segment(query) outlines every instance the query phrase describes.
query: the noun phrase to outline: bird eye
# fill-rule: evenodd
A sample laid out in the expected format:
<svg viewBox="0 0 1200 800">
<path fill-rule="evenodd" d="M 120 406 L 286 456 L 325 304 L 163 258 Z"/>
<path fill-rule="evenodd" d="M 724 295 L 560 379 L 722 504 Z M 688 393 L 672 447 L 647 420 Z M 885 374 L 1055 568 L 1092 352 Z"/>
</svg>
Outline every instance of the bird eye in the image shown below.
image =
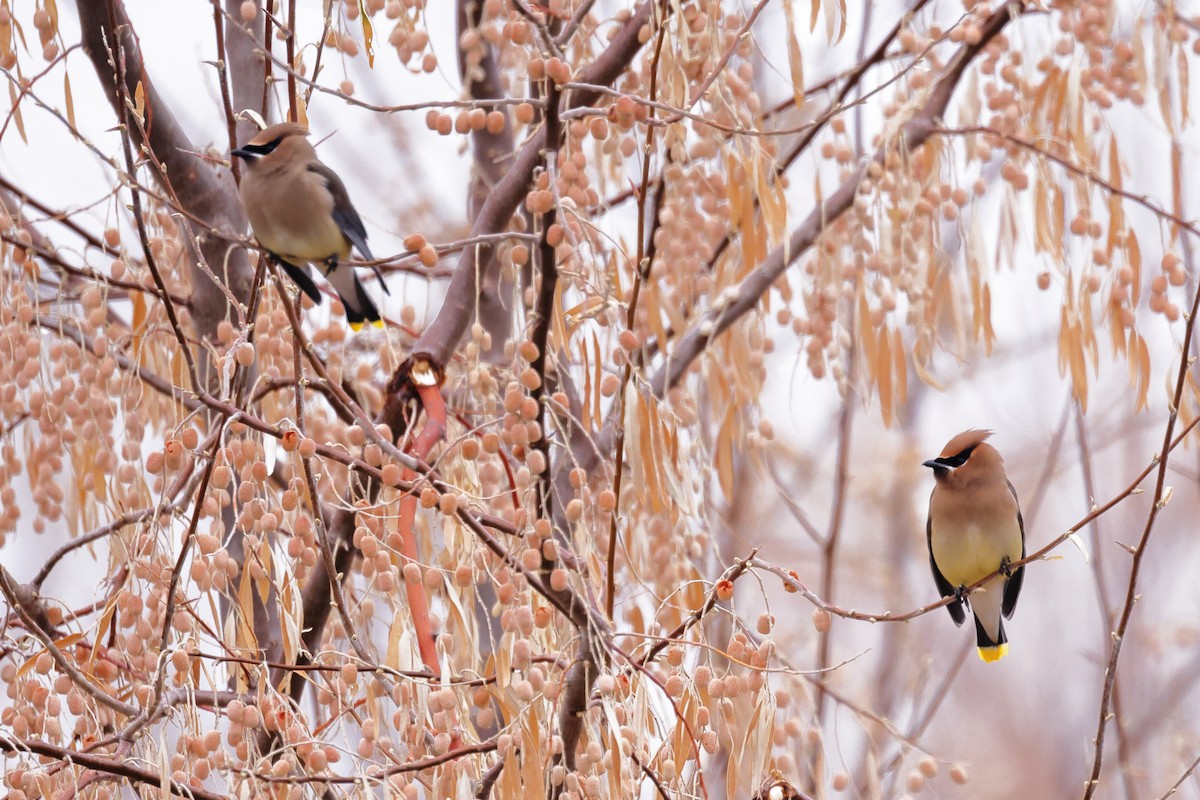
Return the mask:
<svg viewBox="0 0 1200 800">
<path fill-rule="evenodd" d="M 956 468 L 961 466 L 966 463 L 976 446 L 971 446 L 961 451 L 957 454 L 955 456 L 944 459 L 945 463 L 948 465 Z"/>
<path fill-rule="evenodd" d="M 260 144 L 247 144 L 242 150 L 256 156 L 264 156 L 274 151 L 282 141 L 284 137 L 280 136 L 268 142 Z"/>
</svg>

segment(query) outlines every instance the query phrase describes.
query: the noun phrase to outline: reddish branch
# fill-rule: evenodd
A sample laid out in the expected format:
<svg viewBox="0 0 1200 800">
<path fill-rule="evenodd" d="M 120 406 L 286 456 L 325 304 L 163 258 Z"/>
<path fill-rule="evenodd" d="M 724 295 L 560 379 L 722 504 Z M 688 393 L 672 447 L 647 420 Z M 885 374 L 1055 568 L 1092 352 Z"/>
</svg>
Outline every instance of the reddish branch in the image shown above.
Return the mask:
<svg viewBox="0 0 1200 800">
<path fill-rule="evenodd" d="M 428 364 L 414 364 L 410 376 L 424 412 L 425 421 L 420 433 L 406 451 L 420 461 L 426 461 L 435 446 L 444 438 L 447 426 L 447 412 L 440 390 L 441 375 L 430 368 Z M 404 579 L 406 594 L 422 661 L 433 676 L 440 677 L 441 673 L 437 657 L 429 610 L 423 582 Z M 414 527 L 417 499 L 415 490 L 410 490 L 401 497 L 397 529 L 400 539 L 399 548 L 402 564 L 419 564 Z M 407 466 L 402 469 L 402 480 L 414 481 L 416 472 Z"/>
</svg>

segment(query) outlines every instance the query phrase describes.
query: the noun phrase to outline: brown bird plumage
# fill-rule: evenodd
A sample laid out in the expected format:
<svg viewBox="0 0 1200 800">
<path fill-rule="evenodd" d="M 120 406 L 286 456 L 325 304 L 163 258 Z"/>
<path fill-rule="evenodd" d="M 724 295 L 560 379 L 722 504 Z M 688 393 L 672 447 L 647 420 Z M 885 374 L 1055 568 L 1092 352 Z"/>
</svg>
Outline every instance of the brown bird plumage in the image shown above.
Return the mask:
<svg viewBox="0 0 1200 800">
<path fill-rule="evenodd" d="M 970 429 L 952 438 L 937 458 L 923 463 L 934 470 L 936 484 L 930 499 L 927 535 L 933 577 L 942 596 L 957 598 L 946 607 L 958 626 L 965 620 L 964 604 L 974 613 L 979 654 L 986 661 L 995 661 L 1007 653 L 1007 639 L 1002 618 L 1011 618 L 1022 586 L 1024 566 L 1008 573 L 1007 565 L 1025 557 L 1023 522 L 1016 493 L 1005 474 L 1002 456 L 985 441 L 992 432 Z M 1003 571 L 967 597 L 962 591 L 997 570 Z"/>
<path fill-rule="evenodd" d="M 246 166 L 239 189 L 252 228 L 259 243 L 275 257 L 298 286 L 318 304 L 322 298 L 306 269 L 309 263 L 316 263 L 341 299 L 351 326 L 357 329 L 365 322 L 379 323 L 380 314 L 351 267 L 338 268 L 354 247 L 366 260 L 374 260 L 366 242 L 367 234 L 340 178 L 318 159 L 315 150 L 307 140 L 308 130 L 295 123 L 283 123 L 265 129 L 231 154 L 245 160 Z"/>
</svg>

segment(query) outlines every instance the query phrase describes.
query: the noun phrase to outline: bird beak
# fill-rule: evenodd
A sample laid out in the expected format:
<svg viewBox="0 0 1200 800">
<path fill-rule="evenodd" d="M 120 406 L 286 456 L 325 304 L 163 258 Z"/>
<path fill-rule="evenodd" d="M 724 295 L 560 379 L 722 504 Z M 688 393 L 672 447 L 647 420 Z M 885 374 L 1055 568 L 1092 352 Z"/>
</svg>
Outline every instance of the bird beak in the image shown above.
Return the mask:
<svg viewBox="0 0 1200 800">
<path fill-rule="evenodd" d="M 248 161 L 254 158 L 254 154 L 247 151 L 242 148 L 236 148 L 231 151 L 231 155 L 241 158 Z"/>
<path fill-rule="evenodd" d="M 940 459 L 932 459 L 923 462 L 923 466 L 937 470 L 937 469 L 953 471 L 956 468 Z"/>
</svg>

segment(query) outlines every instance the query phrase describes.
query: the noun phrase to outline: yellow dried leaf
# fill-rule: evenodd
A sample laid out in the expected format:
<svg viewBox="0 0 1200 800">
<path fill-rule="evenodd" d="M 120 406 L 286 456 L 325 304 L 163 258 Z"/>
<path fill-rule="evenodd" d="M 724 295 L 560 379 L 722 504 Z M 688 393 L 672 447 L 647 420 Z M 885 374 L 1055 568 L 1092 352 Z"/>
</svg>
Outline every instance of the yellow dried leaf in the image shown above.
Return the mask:
<svg viewBox="0 0 1200 800">
<path fill-rule="evenodd" d="M 301 617 L 303 610 L 295 589 L 295 581 L 289 570 L 283 570 L 281 574 L 280 605 L 280 622 L 281 644 L 282 653 L 286 663 L 294 663 L 302 641 L 303 621 Z M 197 666 L 200 661 L 196 660 Z"/>
<path fill-rule="evenodd" d="M 907 399 L 907 376 L 906 359 L 902 334 L 898 328 L 893 332 L 894 338 L 892 349 L 894 362 L 893 367 L 893 381 L 896 388 L 896 404 L 897 408 L 903 407 Z"/>
<path fill-rule="evenodd" d="M 1146 342 L 1137 332 L 1131 329 L 1129 333 L 1129 344 L 1130 354 L 1129 358 L 1131 377 L 1131 381 L 1136 387 L 1137 397 L 1135 411 L 1140 411 L 1148 406 L 1148 390 L 1150 382 L 1150 356 Z"/>
<path fill-rule="evenodd" d="M 847 10 L 845 0 L 837 0 L 837 19 L 838 31 L 836 35 L 831 38 L 832 43 L 836 43 L 841 41 L 845 34 L 847 25 Z"/>
<path fill-rule="evenodd" d="M 498 782 L 503 791 L 499 796 L 506 797 L 520 797 L 524 796 L 521 782 L 520 765 L 518 758 L 519 751 L 515 748 L 509 748 L 504 758 L 504 766 L 501 772 L 501 776 Z M 539 783 L 538 790 L 541 788 Z"/>
<path fill-rule="evenodd" d="M 97 623 L 94 642 L 103 643 L 107 641 L 113 619 L 114 619 L 117 606 L 116 601 L 117 594 L 115 591 L 110 597 Z"/>
<path fill-rule="evenodd" d="M 982 292 L 982 315 L 985 352 L 989 357 L 992 353 L 993 346 L 995 339 L 995 333 L 992 325 L 991 314 L 991 302 L 990 285 L 984 284 Z"/>
<path fill-rule="evenodd" d="M 734 406 L 730 404 L 727 409 L 715 441 L 715 465 L 721 487 L 726 498 L 731 501 L 734 499 L 734 439 L 736 423 Z"/>
<path fill-rule="evenodd" d="M 48 652 L 43 648 L 35 652 L 20 665 L 17 670 L 14 679 L 18 680 L 23 677 L 31 671 L 42 654 Z"/>
<path fill-rule="evenodd" d="M 359 8 L 364 40 L 364 45 L 368 58 L 369 67 L 373 68 L 375 52 L 373 45 L 373 28 L 364 0 L 358 0 Z"/>
<path fill-rule="evenodd" d="M 73 97 L 68 72 L 64 71 L 64 92 L 66 116 L 69 124 L 72 129 L 77 129 Z"/>
<path fill-rule="evenodd" d="M 1124 220 L 1124 209 L 1119 196 L 1113 195 L 1109 197 L 1108 206 L 1109 214 L 1108 233 L 1106 244 L 1106 253 L 1110 262 L 1111 262 L 1116 251 L 1119 240 L 1125 229 Z"/>
<path fill-rule="evenodd" d="M 539 721 L 536 714 L 528 713 L 523 715 L 521 757 L 522 782 L 528 791 L 519 796 L 525 797 L 534 796 L 541 788 L 547 766 L 542 763 L 542 758 L 546 751 L 541 745 L 541 739 Z"/>
<path fill-rule="evenodd" d="M 882 422 L 889 428 L 894 417 L 893 393 L 891 369 L 892 361 L 890 349 L 891 344 L 889 333 L 886 326 L 879 337 L 876 358 L 870 363 L 869 368 L 876 382 L 880 402 Z"/>
<path fill-rule="evenodd" d="M 306 128 L 309 128 L 309 119 L 307 115 L 307 106 L 302 93 L 298 92 L 295 100 L 297 117 L 296 122 Z"/>
<path fill-rule="evenodd" d="M 256 552 L 262 570 L 256 571 L 255 586 L 260 602 L 265 604 L 269 601 L 272 587 L 269 577 L 271 570 L 271 548 L 268 539 L 264 537 Z"/>
<path fill-rule="evenodd" d="M 805 95 L 803 72 L 803 61 L 802 54 L 796 34 L 796 27 L 794 17 L 793 0 L 787 0 L 784 5 L 785 22 L 787 31 L 787 49 L 790 75 L 792 86 L 794 103 L 797 110 L 802 109 Z"/>
<path fill-rule="evenodd" d="M 1180 122 L 1180 129 L 1187 129 L 1190 117 L 1190 83 L 1189 60 L 1185 48 L 1177 46 L 1176 51 L 1177 68 L 1176 73 L 1178 81 L 1178 94 L 1180 101 L 1179 105 L 1181 117 Z"/>
<path fill-rule="evenodd" d="M 648 501 L 655 513 L 661 513 L 665 507 L 658 470 L 659 449 L 656 445 L 654 433 L 655 427 L 654 423 L 655 411 L 653 405 L 655 401 L 649 396 L 633 390 L 632 385 L 630 393 L 637 397 L 639 416 L 639 434 L 638 441 L 640 449 L 639 457 L 642 462 L 643 490 L 643 498 Z"/>
<path fill-rule="evenodd" d="M 0 23 L 0 54 L 7 56 L 11 56 L 14 52 L 12 44 L 13 34 L 13 28 L 11 22 Z M 12 15 L 8 0 L 0 0 L 0 8 L 9 13 L 3 15 L 5 19 L 12 20 Z"/>
<path fill-rule="evenodd" d="M 864 288 L 860 282 L 857 293 L 858 297 L 857 324 L 859 331 L 859 340 L 862 356 L 866 363 L 873 363 L 876 349 L 876 333 L 870 318 L 870 312 Z"/>
<path fill-rule="evenodd" d="M 579 362 L 583 375 L 583 386 L 581 396 L 581 420 L 584 430 L 590 433 L 593 429 L 592 402 L 592 366 L 588 356 L 589 349 L 585 338 L 580 343 L 579 349 L 580 351 Z"/>
<path fill-rule="evenodd" d="M 603 359 L 598 338 L 593 330 L 593 339 L 594 351 L 596 355 L 594 367 L 594 381 L 592 385 L 593 399 L 593 412 L 592 429 L 597 430 L 602 426 L 601 413 L 601 386 L 603 375 Z"/>
<path fill-rule="evenodd" d="M 1109 173 L 1108 178 L 1110 183 L 1117 189 L 1122 189 L 1122 172 L 1118 145 L 1115 134 L 1110 137 L 1109 160 Z"/>
<path fill-rule="evenodd" d="M 180 349 L 176 346 L 172 351 L 170 368 L 173 382 L 175 386 L 187 386 L 186 380 L 187 373 L 185 360 Z"/>
<path fill-rule="evenodd" d="M 1140 297 L 1141 287 L 1142 261 L 1139 242 L 1136 233 L 1130 230 L 1126 238 L 1126 255 L 1129 265 L 1133 271 L 1133 281 L 1131 287 L 1132 296 L 1131 303 L 1136 306 Z"/>
<path fill-rule="evenodd" d="M 253 595 L 253 581 L 250 569 L 244 568 L 239 581 L 237 600 L 237 612 L 233 616 L 236 627 L 235 646 L 242 651 L 256 650 L 258 645 L 256 636 L 253 629 L 254 612 Z"/>
<path fill-rule="evenodd" d="M 913 351 L 913 366 L 919 380 L 926 385 L 938 391 L 944 391 L 944 387 L 926 367 L 929 357 L 929 348 L 927 343 L 922 340 L 915 345 Z"/>
<path fill-rule="evenodd" d="M 140 123 L 144 124 L 145 116 L 145 91 L 142 81 L 138 81 L 135 87 L 134 98 L 134 105 L 133 112 Z"/>
<path fill-rule="evenodd" d="M 20 98 L 15 88 L 14 84 L 10 81 L 9 86 L 9 90 L 12 112 L 12 117 L 17 129 L 19 135 L 26 144 L 28 143 L 19 102 Z"/>
</svg>

